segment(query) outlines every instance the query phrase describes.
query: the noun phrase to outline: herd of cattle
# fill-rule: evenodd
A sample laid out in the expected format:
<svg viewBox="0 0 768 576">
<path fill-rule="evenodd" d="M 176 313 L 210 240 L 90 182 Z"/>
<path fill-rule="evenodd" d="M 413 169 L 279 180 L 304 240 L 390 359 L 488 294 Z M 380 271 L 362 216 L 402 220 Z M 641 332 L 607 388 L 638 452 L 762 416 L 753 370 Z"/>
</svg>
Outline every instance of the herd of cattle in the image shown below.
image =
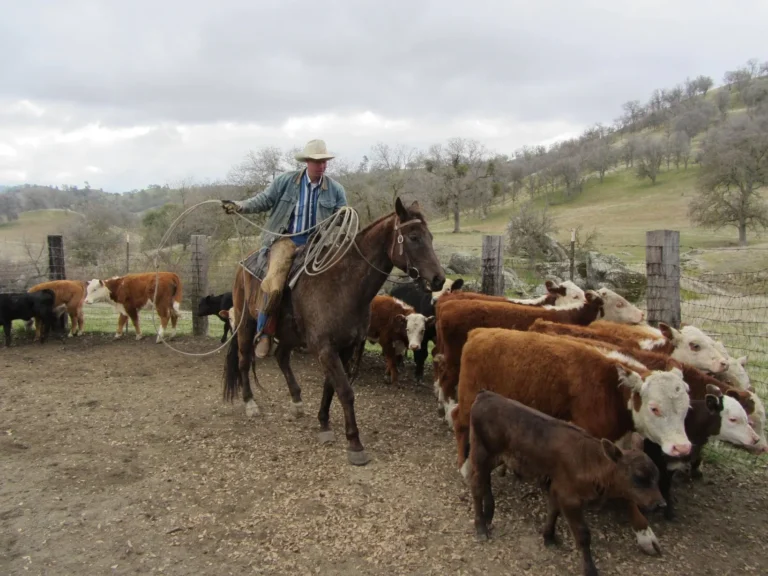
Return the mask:
<svg viewBox="0 0 768 576">
<path fill-rule="evenodd" d="M 380 344 L 386 363 L 385 379 L 395 384 L 399 367 L 409 350 L 414 354 L 416 382 L 422 381 L 430 341 L 438 411 L 455 433 L 458 471 L 470 482 L 474 505 L 476 537 L 486 540 L 494 513 L 491 473 L 497 466 L 522 478 L 542 478 L 549 494 L 549 512 L 543 535 L 546 543 L 553 543 L 557 518 L 562 513 L 583 556 L 584 574 L 597 574 L 590 550 L 590 533 L 583 519 L 583 507 L 588 501 L 605 498 L 625 500 L 640 548 L 647 553 L 661 552 L 659 544 L 644 514 L 663 507 L 666 518 L 674 518 L 674 502 L 670 493 L 673 473 L 688 468 L 693 479 L 701 476 L 702 447 L 710 440 L 724 441 L 756 455 L 768 452 L 764 431 L 765 406 L 750 385 L 745 357 L 733 358 L 723 345 L 696 327 L 648 326 L 642 311 L 610 289 L 583 290 L 571 282 L 545 282 L 546 293 L 539 298 L 520 300 L 462 291 L 463 280 L 447 280 L 439 292 L 425 293 L 414 283 L 398 285 L 389 293 L 373 298 L 367 341 Z M 61 317 L 69 315 L 72 337 L 83 331 L 83 303 L 108 302 L 118 311 L 117 339 L 130 318 L 140 340 L 139 310 L 153 304 L 162 322 L 156 338 L 159 343 L 171 321 L 171 338 L 175 335 L 183 287 L 177 274 L 162 272 L 124 275 L 106 280 L 44 282 L 24 293 L 0 294 L 0 318 L 10 347 L 11 320 L 36 321 L 36 338 L 43 342 L 51 330 L 61 332 Z M 223 343 L 232 329 L 232 293 L 202 297 L 196 315 L 217 315 L 224 322 Z"/>
</svg>

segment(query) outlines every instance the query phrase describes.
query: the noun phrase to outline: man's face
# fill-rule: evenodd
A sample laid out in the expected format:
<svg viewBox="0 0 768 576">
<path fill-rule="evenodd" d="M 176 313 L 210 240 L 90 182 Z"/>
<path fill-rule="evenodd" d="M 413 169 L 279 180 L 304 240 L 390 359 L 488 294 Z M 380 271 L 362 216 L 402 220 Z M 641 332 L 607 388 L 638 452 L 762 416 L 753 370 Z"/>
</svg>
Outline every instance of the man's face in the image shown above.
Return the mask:
<svg viewBox="0 0 768 576">
<path fill-rule="evenodd" d="M 307 169 L 308 175 L 311 181 L 315 181 L 319 179 L 324 173 L 327 165 L 327 160 L 307 160 Z"/>
</svg>

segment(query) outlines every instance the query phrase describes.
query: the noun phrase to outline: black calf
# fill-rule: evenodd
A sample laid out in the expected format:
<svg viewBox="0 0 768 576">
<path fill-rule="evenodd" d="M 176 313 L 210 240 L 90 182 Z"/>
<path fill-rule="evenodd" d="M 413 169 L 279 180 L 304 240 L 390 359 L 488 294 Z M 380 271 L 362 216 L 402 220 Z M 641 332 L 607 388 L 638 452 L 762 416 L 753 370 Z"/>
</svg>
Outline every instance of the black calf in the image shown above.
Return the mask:
<svg viewBox="0 0 768 576">
<path fill-rule="evenodd" d="M 228 332 L 232 329 L 228 318 L 219 316 L 219 312 L 224 311 L 228 311 L 233 305 L 233 301 L 232 292 L 227 292 L 216 296 L 212 294 L 202 298 L 199 303 L 196 315 L 198 316 L 217 315 L 224 323 L 224 331 L 220 340 L 222 343 L 226 341 Z"/>
<path fill-rule="evenodd" d="M 47 289 L 31 293 L 10 293 L 0 294 L 0 324 L 4 328 L 6 346 L 11 347 L 12 320 L 23 320 L 27 321 L 36 318 L 41 321 L 41 334 L 40 343 L 45 342 L 49 333 L 52 329 L 58 332 L 59 326 L 54 309 L 55 295 L 51 289 Z"/>
</svg>

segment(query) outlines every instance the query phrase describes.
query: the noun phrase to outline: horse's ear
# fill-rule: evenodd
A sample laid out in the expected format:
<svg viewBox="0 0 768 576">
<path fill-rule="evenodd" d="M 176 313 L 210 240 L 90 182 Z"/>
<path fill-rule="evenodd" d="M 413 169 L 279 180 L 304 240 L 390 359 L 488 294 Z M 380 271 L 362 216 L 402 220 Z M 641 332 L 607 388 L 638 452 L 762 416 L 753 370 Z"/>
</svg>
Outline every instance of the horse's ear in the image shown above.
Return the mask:
<svg viewBox="0 0 768 576">
<path fill-rule="evenodd" d="M 408 212 L 401 201 L 400 197 L 396 197 L 395 207 L 396 213 L 402 222 L 403 221 L 407 220 L 409 216 Z"/>
</svg>

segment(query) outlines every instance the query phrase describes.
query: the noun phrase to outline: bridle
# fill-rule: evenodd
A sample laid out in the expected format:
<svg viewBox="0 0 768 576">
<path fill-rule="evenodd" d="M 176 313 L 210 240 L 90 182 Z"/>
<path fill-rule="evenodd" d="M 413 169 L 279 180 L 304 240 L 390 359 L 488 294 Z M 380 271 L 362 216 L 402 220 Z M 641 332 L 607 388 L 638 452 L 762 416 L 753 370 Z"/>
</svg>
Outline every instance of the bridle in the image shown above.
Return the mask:
<svg viewBox="0 0 768 576">
<path fill-rule="evenodd" d="M 399 216 L 395 215 L 394 232 L 392 245 L 388 253 L 388 255 L 393 264 L 395 264 L 394 253 L 395 245 L 397 245 L 399 249 L 399 256 L 404 257 L 405 261 L 405 270 L 409 277 L 414 281 L 421 278 L 418 268 L 411 266 L 407 253 L 404 252 L 404 238 L 401 232 L 402 229 L 412 224 L 420 223 L 420 220 L 414 219 L 401 224 L 400 221 Z"/>
<path fill-rule="evenodd" d="M 354 245 L 358 253 L 369 266 L 378 272 L 388 277 L 390 282 L 398 284 L 408 284 L 421 278 L 418 268 L 411 266 L 407 253 L 405 253 L 403 248 L 404 240 L 401 230 L 410 225 L 422 222 L 417 218 L 401 224 L 399 216 L 395 215 L 393 241 L 391 246 L 388 251 L 388 257 L 393 264 L 402 269 L 401 266 L 395 264 L 395 260 L 394 256 L 395 246 L 399 245 L 399 256 L 405 257 L 405 269 L 410 280 L 401 281 L 390 277 L 390 274 L 379 269 L 370 262 L 361 251 L 355 240 Z"/>
</svg>

